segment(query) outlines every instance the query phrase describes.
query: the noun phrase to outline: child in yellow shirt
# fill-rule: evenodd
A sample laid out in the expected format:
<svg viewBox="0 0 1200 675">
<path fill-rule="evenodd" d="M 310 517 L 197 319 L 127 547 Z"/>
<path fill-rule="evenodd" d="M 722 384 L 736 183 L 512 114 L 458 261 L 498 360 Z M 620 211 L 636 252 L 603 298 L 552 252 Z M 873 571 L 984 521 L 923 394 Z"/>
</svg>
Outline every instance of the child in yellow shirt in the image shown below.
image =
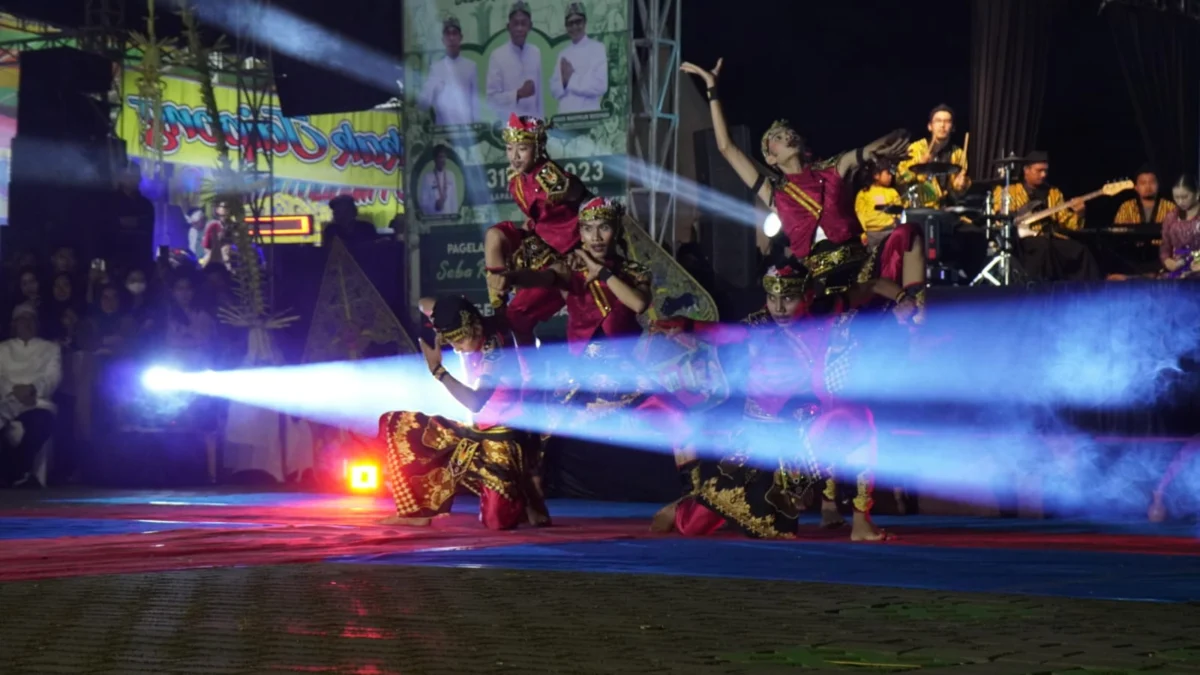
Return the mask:
<svg viewBox="0 0 1200 675">
<path fill-rule="evenodd" d="M 889 234 L 896 224 L 897 217 L 875 208 L 882 205 L 899 206 L 903 204 L 898 191 L 893 187 L 894 175 L 891 165 L 877 164 L 867 167 L 873 181 L 871 185 L 859 191 L 855 203 L 855 211 L 867 236 L 869 245 L 875 245 Z"/>
</svg>

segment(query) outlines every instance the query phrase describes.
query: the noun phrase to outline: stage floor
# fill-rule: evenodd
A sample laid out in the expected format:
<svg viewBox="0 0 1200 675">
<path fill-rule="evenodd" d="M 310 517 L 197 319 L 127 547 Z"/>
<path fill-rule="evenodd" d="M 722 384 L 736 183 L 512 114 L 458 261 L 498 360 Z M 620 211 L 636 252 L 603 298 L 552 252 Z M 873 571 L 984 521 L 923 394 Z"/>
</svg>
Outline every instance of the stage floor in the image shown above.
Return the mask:
<svg viewBox="0 0 1200 675">
<path fill-rule="evenodd" d="M 883 544 L 850 544 L 847 532 L 806 528 L 798 541 L 764 542 L 725 533 L 703 540 L 651 534 L 647 522 L 659 505 L 551 501 L 554 527 L 489 533 L 477 523 L 473 500 L 460 500 L 453 514 L 422 530 L 377 526 L 390 509 L 385 498 L 222 490 L 203 492 L 0 491 L 0 673 L 266 673 L 270 672 L 477 673 L 788 672 L 793 670 L 903 672 L 924 669 L 977 673 L 1138 672 L 1200 672 L 1200 639 L 1192 628 L 1200 616 L 1200 541 L 1196 525 L 1012 520 L 910 516 L 878 519 L 899 538 Z"/>
</svg>

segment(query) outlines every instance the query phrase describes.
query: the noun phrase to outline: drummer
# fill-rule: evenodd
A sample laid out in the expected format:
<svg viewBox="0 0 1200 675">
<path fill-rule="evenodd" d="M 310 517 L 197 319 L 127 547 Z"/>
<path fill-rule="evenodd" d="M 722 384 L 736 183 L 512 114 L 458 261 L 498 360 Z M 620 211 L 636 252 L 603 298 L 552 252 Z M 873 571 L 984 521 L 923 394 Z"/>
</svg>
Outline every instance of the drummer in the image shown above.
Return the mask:
<svg viewBox="0 0 1200 675">
<path fill-rule="evenodd" d="M 959 199 L 970 188 L 970 180 L 967 176 L 967 162 L 965 150 L 952 143 L 951 136 L 954 129 L 954 112 L 949 106 L 942 104 L 934 108 L 929 115 L 927 128 L 931 135 L 930 139 L 920 138 L 909 145 L 909 158 L 899 164 L 898 181 L 910 199 L 909 206 L 931 208 L 949 205 L 947 197 Z"/>
<path fill-rule="evenodd" d="M 897 222 L 897 213 L 902 204 L 899 193 L 894 187 L 894 168 L 888 160 L 877 160 L 867 164 L 865 173 L 871 177 L 872 183 L 858 192 L 855 202 L 855 212 L 866 234 L 868 245 L 873 247 L 879 244 L 894 228 Z"/>
</svg>

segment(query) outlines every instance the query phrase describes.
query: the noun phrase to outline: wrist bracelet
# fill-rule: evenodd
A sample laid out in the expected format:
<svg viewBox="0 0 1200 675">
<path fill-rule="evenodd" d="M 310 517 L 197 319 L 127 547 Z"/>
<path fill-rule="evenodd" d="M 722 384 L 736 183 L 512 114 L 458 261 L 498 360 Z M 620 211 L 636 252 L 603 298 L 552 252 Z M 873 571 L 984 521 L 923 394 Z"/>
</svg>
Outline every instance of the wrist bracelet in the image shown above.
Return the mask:
<svg viewBox="0 0 1200 675">
<path fill-rule="evenodd" d="M 613 276 L 613 272 L 609 268 L 605 267 L 600 270 L 597 275 L 598 280 L 606 282 Z"/>
<path fill-rule="evenodd" d="M 443 379 L 448 373 L 447 369 L 442 365 L 439 364 L 432 372 L 433 377 L 439 381 L 442 381 Z"/>
<path fill-rule="evenodd" d="M 899 304 L 905 301 L 910 297 L 907 291 L 902 289 L 896 296 L 893 301 L 897 304 Z"/>
<path fill-rule="evenodd" d="M 718 95 L 717 88 L 714 86 L 706 89 L 706 96 L 708 101 L 714 101 L 718 100 Z"/>
<path fill-rule="evenodd" d="M 488 266 L 490 267 L 485 267 L 485 271 L 491 273 L 502 273 L 507 271 L 507 267 L 503 266 Z"/>
</svg>

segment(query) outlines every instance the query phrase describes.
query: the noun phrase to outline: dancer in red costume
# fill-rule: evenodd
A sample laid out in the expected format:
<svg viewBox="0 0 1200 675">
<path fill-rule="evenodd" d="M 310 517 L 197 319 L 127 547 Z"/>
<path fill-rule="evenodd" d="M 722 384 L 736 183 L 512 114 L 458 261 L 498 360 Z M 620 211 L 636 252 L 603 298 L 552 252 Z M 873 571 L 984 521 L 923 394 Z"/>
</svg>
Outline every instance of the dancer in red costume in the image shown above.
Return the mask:
<svg viewBox="0 0 1200 675">
<path fill-rule="evenodd" d="M 618 201 L 594 197 L 582 207 L 579 216 L 580 246 L 568 259 L 542 270 L 518 270 L 505 274 L 509 283 L 520 288 L 549 288 L 562 295 L 568 311 L 567 340 L 570 353 L 585 358 L 574 363 L 564 384 L 555 393 L 556 402 L 564 405 L 568 416 L 556 426 L 568 428 L 583 425 L 595 426 L 596 421 L 619 409 L 634 409 L 647 431 L 670 435 L 680 446 L 676 453 L 691 454 L 685 447 L 688 433 L 681 407 L 669 396 L 647 393 L 653 386 L 636 367 L 633 353 L 636 339 L 643 332 L 637 317 L 650 307 L 652 275 L 647 267 L 630 260 L 619 250 L 623 237 L 624 208 Z"/>
<path fill-rule="evenodd" d="M 848 176 L 866 161 L 889 161 L 894 163 L 907 158 L 907 133 L 898 130 L 861 148 L 821 163 L 810 162 L 803 138 L 784 120 L 776 121 L 762 137 L 762 151 L 767 164 L 778 172 L 767 176 L 761 174 L 757 165 L 732 142 L 718 94 L 717 84 L 722 64 L 720 60 L 711 72 L 690 63 L 682 64 L 681 69 L 702 79 L 706 86 L 718 147 L 722 155 L 751 190 L 778 214 L 793 255 L 802 260 L 819 283 L 826 274 L 847 264 L 861 264 L 859 283 L 880 277 L 898 284 L 920 308 L 915 322 L 922 323 L 925 292 L 925 266 L 923 236 L 913 224 L 902 224 L 873 250 L 866 247 L 862 228 L 853 209 L 854 192 Z"/>
<path fill-rule="evenodd" d="M 507 301 L 510 282 L 506 272 L 517 270 L 543 270 L 573 251 L 580 241 L 577 225 L 580 205 L 590 197 L 581 180 L 557 165 L 546 153 L 548 123 L 538 118 L 512 115 L 503 132 L 511 172 L 508 187 L 510 194 L 527 219 L 523 228 L 510 221 L 501 222 L 488 230 L 485 237 L 485 262 L 491 302 L 498 311 L 503 310 L 518 345 L 527 346 L 534 344 L 534 327 L 554 315 L 563 307 L 564 299 L 556 289 L 544 287 L 518 289 L 511 301 Z"/>
<path fill-rule="evenodd" d="M 507 344 L 506 331 L 481 316 L 473 304 L 461 297 L 442 299 L 432 306 L 431 319 L 439 341 L 434 347 L 420 341 L 430 372 L 458 402 L 472 412 L 474 421 L 469 425 L 442 417 L 407 411 L 385 413 L 380 419 L 380 435 L 385 442 L 388 481 L 396 506 L 396 516 L 385 520 L 385 524 L 427 526 L 432 517 L 448 513 L 457 487 L 465 487 L 480 496 L 480 519 L 488 529 L 512 529 L 524 520 L 536 524 L 549 524 L 549 516 L 538 492 L 531 483 L 540 441 L 535 435 L 506 426 L 520 415 L 522 378 L 515 348 Z M 442 364 L 441 345 L 445 344 L 464 354 L 469 383 L 458 381 Z"/>
<path fill-rule="evenodd" d="M 875 427 L 869 410 L 837 399 L 854 350 L 847 327 L 857 308 L 871 301 L 871 296 L 896 298 L 900 288 L 887 279 L 857 285 L 847 293 L 818 296 L 809 272 L 797 260 L 780 268 L 772 268 L 762 280 L 768 295 L 766 308 L 749 316 L 741 326 L 670 320 L 656 324 L 655 330 L 693 330 L 698 338 L 720 344 L 746 344 L 750 358 L 742 426 L 734 433 L 729 452 L 718 461 L 699 461 L 681 466 L 690 489 L 686 497 L 655 516 L 661 530 L 665 521 L 685 535 L 707 535 L 730 521 L 750 537 L 794 538 L 807 492 L 822 487 L 824 525 L 840 519 L 833 501 L 833 477 L 840 467 L 859 466 L 851 540 L 876 541 L 888 538 L 870 519 L 872 480 L 875 451 Z M 766 435 L 789 450 L 775 453 L 761 442 Z M 910 302 L 896 310 L 897 317 L 910 318 L 914 309 Z"/>
</svg>

